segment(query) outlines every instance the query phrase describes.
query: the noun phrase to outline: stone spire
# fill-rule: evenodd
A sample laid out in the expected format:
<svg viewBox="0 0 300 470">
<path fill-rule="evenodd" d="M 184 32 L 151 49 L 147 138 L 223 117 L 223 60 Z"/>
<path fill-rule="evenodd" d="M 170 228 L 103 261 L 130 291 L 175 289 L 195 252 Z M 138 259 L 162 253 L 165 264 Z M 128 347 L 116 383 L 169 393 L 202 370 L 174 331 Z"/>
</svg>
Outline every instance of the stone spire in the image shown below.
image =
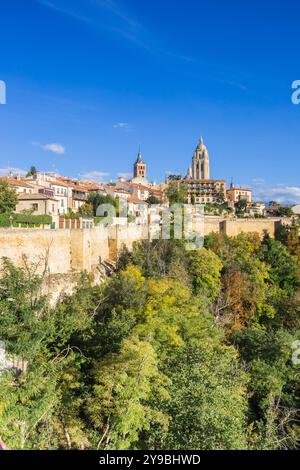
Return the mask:
<svg viewBox="0 0 300 470">
<path fill-rule="evenodd" d="M 139 145 L 138 155 L 137 156 L 136 163 L 144 163 L 142 159 L 141 149 Z"/>
</svg>

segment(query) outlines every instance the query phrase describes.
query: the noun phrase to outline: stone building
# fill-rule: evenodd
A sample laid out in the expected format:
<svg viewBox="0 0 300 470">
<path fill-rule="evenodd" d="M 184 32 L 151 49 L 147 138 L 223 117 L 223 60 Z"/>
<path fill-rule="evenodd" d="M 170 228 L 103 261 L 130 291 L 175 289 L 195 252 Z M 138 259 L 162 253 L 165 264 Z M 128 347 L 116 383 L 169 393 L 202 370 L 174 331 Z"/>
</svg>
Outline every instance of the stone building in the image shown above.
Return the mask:
<svg viewBox="0 0 300 470">
<path fill-rule="evenodd" d="M 46 173 L 38 172 L 34 175 L 26 178 L 26 181 L 31 183 L 32 186 L 48 188 L 54 191 L 54 197 L 58 202 L 58 211 L 60 215 L 64 215 L 70 211 L 74 212 L 78 212 L 81 206 L 85 204 L 87 200 L 89 189 L 83 184 L 80 181 L 65 177 L 62 177 L 54 173 Z"/>
<path fill-rule="evenodd" d="M 232 182 L 229 189 L 226 190 L 226 195 L 228 202 L 234 205 L 236 203 L 241 200 L 246 200 L 247 204 L 251 204 L 252 202 L 252 190 L 238 186 L 235 186 L 233 182 Z"/>
<path fill-rule="evenodd" d="M 191 179 L 187 179 L 183 181 L 187 185 L 188 199 L 188 203 L 195 203 L 208 204 L 206 203 L 215 204 L 220 203 L 226 199 L 226 180 L 212 180 L 208 179 L 204 180 Z"/>
<path fill-rule="evenodd" d="M 25 193 L 23 194 L 18 194 L 18 203 L 16 207 L 16 212 L 21 212 L 25 210 L 32 211 L 33 215 L 49 215 L 53 217 L 58 215 L 59 211 L 58 210 L 58 201 L 49 195 L 44 194 L 40 193 L 35 194 L 35 193 L 31 194 Z"/>
<path fill-rule="evenodd" d="M 146 201 L 149 197 L 151 193 L 151 189 L 149 185 L 133 182 L 133 180 L 131 180 L 127 181 L 122 179 L 123 180 L 119 180 L 118 185 L 119 188 L 122 188 L 130 193 L 130 195 L 134 197 L 143 201 Z"/>
</svg>

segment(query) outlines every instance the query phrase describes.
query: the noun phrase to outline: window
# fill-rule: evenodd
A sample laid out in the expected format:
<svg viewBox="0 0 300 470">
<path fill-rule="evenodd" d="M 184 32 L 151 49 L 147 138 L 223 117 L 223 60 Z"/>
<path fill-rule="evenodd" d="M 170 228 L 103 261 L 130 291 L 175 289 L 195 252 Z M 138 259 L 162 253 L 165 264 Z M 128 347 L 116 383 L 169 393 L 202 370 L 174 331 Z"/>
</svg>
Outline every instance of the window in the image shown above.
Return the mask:
<svg viewBox="0 0 300 470">
<path fill-rule="evenodd" d="M 32 205 L 32 209 L 35 211 L 39 210 L 38 209 L 38 203 L 33 203 Z"/>
</svg>

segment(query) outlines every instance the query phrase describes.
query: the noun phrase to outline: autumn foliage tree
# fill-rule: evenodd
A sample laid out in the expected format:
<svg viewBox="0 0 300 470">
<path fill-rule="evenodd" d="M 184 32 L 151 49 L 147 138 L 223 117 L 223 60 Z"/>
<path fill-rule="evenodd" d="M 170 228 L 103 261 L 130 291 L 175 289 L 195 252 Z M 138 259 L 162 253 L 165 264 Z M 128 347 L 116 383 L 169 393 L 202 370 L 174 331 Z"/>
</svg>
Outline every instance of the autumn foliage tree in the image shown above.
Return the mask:
<svg viewBox="0 0 300 470">
<path fill-rule="evenodd" d="M 0 280 L 0 339 L 5 345 L 7 368 L 0 374 L 0 435 L 11 449 L 99 449 L 108 450 L 161 449 L 288 449 L 297 447 L 299 440 L 297 413 L 299 406 L 299 366 L 292 361 L 292 345 L 299 337 L 300 293 L 296 235 L 288 233 L 283 243 L 265 236 L 263 240 L 256 234 L 241 234 L 232 238 L 215 234 L 206 237 L 205 246 L 197 250 L 186 250 L 184 241 L 164 240 L 145 241 L 135 244 L 131 252 L 124 250 L 120 255 L 115 273 L 96 286 L 91 275 L 83 273 L 74 292 L 59 299 L 55 306 L 51 306 L 43 275 L 27 261 L 23 267 L 16 267 L 7 259 L 3 259 Z"/>
</svg>

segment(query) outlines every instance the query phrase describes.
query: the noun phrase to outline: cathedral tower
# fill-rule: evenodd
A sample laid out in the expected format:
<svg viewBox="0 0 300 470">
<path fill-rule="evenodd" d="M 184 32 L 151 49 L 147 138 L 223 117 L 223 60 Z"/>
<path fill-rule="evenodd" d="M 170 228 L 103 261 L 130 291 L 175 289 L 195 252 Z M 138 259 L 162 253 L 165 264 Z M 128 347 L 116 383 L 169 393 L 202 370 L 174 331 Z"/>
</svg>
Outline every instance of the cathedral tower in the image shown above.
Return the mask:
<svg viewBox="0 0 300 470">
<path fill-rule="evenodd" d="M 204 143 L 202 136 L 200 142 L 196 149 L 192 159 L 192 165 L 190 169 L 189 167 L 188 173 L 188 177 L 196 180 L 203 179 L 210 179 L 210 169 L 209 154 L 207 148 Z"/>
</svg>

